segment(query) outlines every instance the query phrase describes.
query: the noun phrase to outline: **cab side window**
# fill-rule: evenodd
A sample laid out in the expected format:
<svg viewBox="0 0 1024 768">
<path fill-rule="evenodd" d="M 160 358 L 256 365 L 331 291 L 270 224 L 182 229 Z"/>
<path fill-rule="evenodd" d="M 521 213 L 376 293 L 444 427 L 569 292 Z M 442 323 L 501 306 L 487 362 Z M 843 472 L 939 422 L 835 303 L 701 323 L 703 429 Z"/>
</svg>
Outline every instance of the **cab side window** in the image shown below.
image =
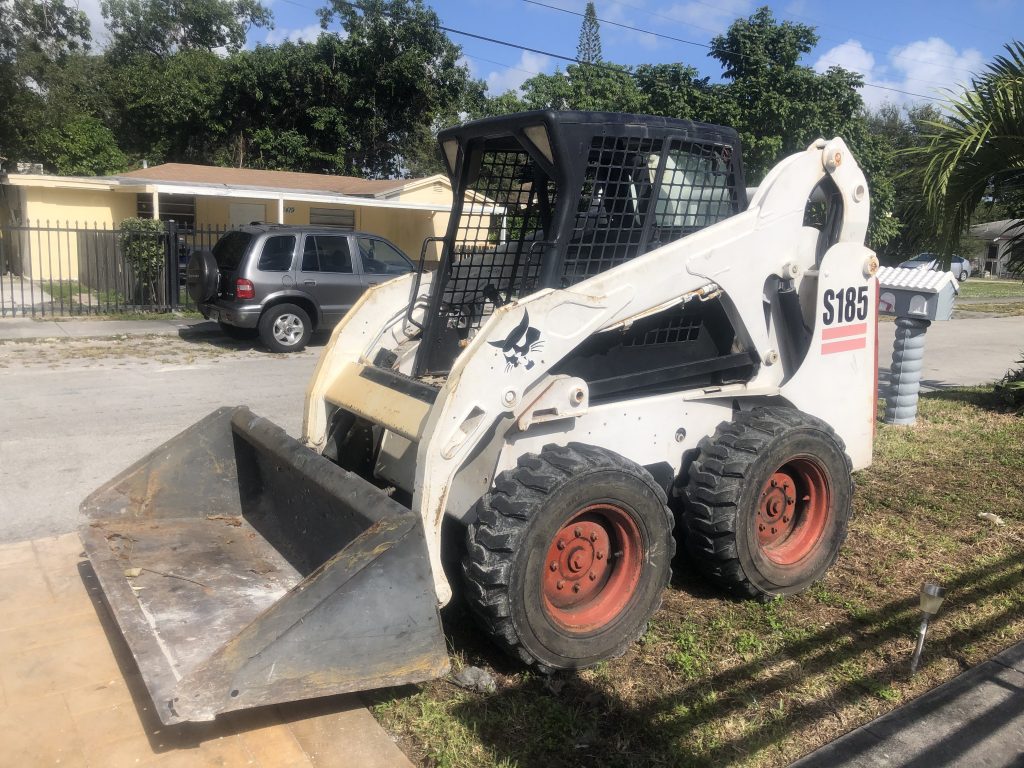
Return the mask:
<svg viewBox="0 0 1024 768">
<path fill-rule="evenodd" d="M 348 242 L 348 237 L 344 235 L 308 235 L 305 239 L 301 269 L 304 272 L 316 272 L 349 273 L 353 272 L 351 255 Z"/>
<path fill-rule="evenodd" d="M 261 271 L 278 272 L 289 271 L 291 267 L 297 238 L 293 235 L 277 235 L 267 238 L 264 242 L 257 267 Z"/>
</svg>

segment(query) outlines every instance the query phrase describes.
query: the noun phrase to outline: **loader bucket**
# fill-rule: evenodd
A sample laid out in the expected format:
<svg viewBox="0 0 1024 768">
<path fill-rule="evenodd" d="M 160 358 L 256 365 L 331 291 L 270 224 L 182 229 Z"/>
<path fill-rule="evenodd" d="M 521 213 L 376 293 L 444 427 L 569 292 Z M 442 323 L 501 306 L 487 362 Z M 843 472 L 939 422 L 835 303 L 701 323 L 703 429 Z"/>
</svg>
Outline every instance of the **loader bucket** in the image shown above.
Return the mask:
<svg viewBox="0 0 1024 768">
<path fill-rule="evenodd" d="M 107 602 L 128 643 L 163 723 L 212 719 L 221 712 L 426 680 L 446 674 L 448 662 L 421 519 L 371 484 L 301 445 L 272 423 L 241 407 L 218 409 L 91 494 L 80 507 L 88 519 L 79 533 Z"/>
</svg>

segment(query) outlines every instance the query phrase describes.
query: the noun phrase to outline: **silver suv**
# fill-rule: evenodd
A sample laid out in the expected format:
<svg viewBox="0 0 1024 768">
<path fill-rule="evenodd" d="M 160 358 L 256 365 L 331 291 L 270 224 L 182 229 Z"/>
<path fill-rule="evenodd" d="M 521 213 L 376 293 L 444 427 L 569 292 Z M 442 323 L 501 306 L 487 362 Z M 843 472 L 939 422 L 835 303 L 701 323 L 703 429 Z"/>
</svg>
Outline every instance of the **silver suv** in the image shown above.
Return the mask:
<svg viewBox="0 0 1024 768">
<path fill-rule="evenodd" d="M 273 352 L 290 352 L 304 349 L 313 330 L 332 328 L 369 286 L 413 270 L 413 263 L 399 248 L 380 236 L 359 232 L 340 232 L 332 228 L 273 225 L 252 225 L 226 233 L 211 250 L 192 253 L 186 268 L 186 288 L 204 317 L 217 321 L 224 332 L 233 338 L 259 338 Z"/>
</svg>

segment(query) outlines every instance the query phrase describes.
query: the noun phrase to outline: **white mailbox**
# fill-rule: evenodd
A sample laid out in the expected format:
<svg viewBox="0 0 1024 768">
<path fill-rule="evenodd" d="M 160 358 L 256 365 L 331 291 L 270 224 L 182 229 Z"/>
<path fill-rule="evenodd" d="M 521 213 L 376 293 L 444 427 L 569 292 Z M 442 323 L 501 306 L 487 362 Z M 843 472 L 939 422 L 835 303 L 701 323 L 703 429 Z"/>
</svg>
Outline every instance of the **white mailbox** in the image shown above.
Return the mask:
<svg viewBox="0 0 1024 768">
<path fill-rule="evenodd" d="M 959 284 L 952 272 L 942 272 L 894 267 L 881 267 L 877 273 L 880 288 L 879 303 L 880 314 L 908 317 L 931 321 L 951 319 L 954 301 L 959 292 Z"/>
</svg>

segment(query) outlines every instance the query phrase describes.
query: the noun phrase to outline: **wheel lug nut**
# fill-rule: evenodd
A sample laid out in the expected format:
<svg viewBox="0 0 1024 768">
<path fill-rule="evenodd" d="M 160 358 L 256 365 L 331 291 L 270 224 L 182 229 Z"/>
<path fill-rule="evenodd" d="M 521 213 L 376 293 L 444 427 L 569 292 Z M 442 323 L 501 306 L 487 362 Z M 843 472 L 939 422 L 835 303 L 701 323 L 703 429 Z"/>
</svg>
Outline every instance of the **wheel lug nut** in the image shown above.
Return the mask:
<svg viewBox="0 0 1024 768">
<path fill-rule="evenodd" d="M 557 548 L 560 550 L 564 550 L 566 547 L 566 543 L 562 540 L 560 539 L 557 544 Z"/>
<path fill-rule="evenodd" d="M 772 479 L 771 482 L 771 486 L 774 488 L 778 486 L 778 484 L 776 480 Z"/>
<path fill-rule="evenodd" d="M 762 531 L 766 530 L 765 529 L 765 526 L 762 524 L 759 525 L 759 530 Z"/>
<path fill-rule="evenodd" d="M 603 559 L 604 555 L 603 551 L 598 551 L 595 556 L 598 560 Z"/>
<path fill-rule="evenodd" d="M 559 580 L 556 585 L 556 588 L 560 590 L 564 588 L 564 584 L 565 584 L 564 580 Z"/>
<path fill-rule="evenodd" d="M 556 571 L 558 566 L 556 562 L 551 562 L 549 567 L 551 571 Z"/>
<path fill-rule="evenodd" d="M 778 531 L 777 530 L 774 526 L 772 529 L 771 527 L 771 533 L 774 534 Z"/>
<path fill-rule="evenodd" d="M 578 583 L 573 585 L 573 592 L 577 594 L 580 590 L 580 586 Z"/>
<path fill-rule="evenodd" d="M 574 529 L 574 535 L 577 539 L 582 537 L 582 533 L 581 529 L 577 527 L 577 528 Z"/>
<path fill-rule="evenodd" d="M 787 504 L 792 505 L 795 501 L 794 497 L 790 496 L 787 496 L 786 499 Z"/>
<path fill-rule="evenodd" d="M 589 579 L 592 581 L 596 580 L 596 575 L 592 572 L 590 573 L 589 574 Z"/>
<path fill-rule="evenodd" d="M 782 521 L 782 522 L 787 523 L 789 522 L 789 517 L 787 516 L 783 516 Z"/>
<path fill-rule="evenodd" d="M 596 532 L 592 532 L 589 538 L 591 542 L 596 542 L 598 537 L 598 536 Z"/>
</svg>

